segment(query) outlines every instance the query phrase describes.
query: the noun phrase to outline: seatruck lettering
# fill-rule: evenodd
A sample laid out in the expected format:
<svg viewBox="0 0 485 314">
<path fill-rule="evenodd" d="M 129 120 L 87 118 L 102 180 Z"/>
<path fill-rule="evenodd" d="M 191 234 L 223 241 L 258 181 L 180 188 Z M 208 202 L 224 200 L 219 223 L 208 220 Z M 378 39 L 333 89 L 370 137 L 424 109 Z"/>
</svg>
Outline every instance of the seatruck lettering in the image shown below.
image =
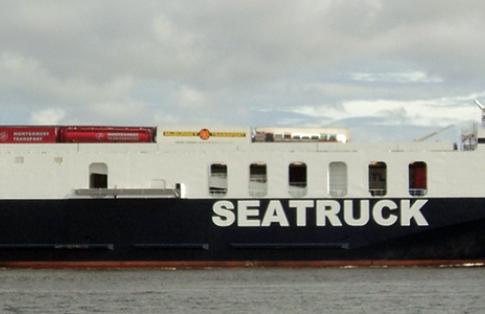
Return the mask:
<svg viewBox="0 0 485 314">
<path fill-rule="evenodd" d="M 221 200 L 214 203 L 212 208 L 213 212 L 212 221 L 216 226 L 227 227 L 235 225 L 239 227 L 267 227 L 274 226 L 287 227 L 291 226 L 302 227 L 311 225 L 321 227 L 331 226 L 336 227 L 345 226 L 363 226 L 372 223 L 385 227 L 396 225 L 407 226 L 415 225 L 420 226 L 428 226 L 428 222 L 422 212 L 428 200 L 420 199 L 413 201 L 406 199 L 398 201 L 384 199 L 372 203 L 368 200 L 290 200 L 286 203 L 278 200 L 265 201 L 263 206 L 261 200 L 241 200 L 237 201 Z"/>
</svg>

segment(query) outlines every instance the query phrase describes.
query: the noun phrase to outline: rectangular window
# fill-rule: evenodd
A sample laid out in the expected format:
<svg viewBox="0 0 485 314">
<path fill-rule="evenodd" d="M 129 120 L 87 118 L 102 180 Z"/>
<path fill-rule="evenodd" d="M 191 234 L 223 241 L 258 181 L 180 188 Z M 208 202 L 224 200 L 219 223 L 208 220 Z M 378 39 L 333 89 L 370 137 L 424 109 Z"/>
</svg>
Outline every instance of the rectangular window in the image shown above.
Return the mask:
<svg viewBox="0 0 485 314">
<path fill-rule="evenodd" d="M 343 162 L 331 162 L 329 166 L 328 184 L 329 190 L 329 194 L 334 197 L 341 197 L 347 195 L 347 165 Z"/>
<path fill-rule="evenodd" d="M 372 196 L 382 196 L 386 195 L 387 191 L 387 167 L 385 163 L 377 161 L 378 162 L 370 162 L 368 172 L 369 176 L 368 178 L 369 186 L 369 191 Z"/>
<path fill-rule="evenodd" d="M 426 195 L 427 191 L 427 166 L 425 162 L 421 161 L 417 161 L 409 164 L 409 191 L 410 195 L 415 196 L 422 196 Z"/>
<path fill-rule="evenodd" d="M 101 174 L 96 174 L 92 173 L 90 177 L 90 188 L 107 188 L 107 175 Z"/>
<path fill-rule="evenodd" d="M 89 187 L 92 188 L 107 188 L 108 186 L 108 169 L 106 164 L 104 163 L 91 163 L 89 167 L 89 174 L 90 172 L 89 181 Z"/>
<path fill-rule="evenodd" d="M 306 195 L 307 189 L 306 191 L 307 185 L 307 168 L 305 163 L 301 162 L 294 162 L 289 165 L 289 194 L 294 197 L 301 197 Z"/>
<path fill-rule="evenodd" d="M 262 163 L 254 163 L 250 165 L 249 186 L 249 194 L 254 197 L 261 197 L 267 195 L 267 168 L 266 164 Z"/>
<path fill-rule="evenodd" d="M 218 163 L 218 164 L 210 164 L 209 185 L 209 194 L 214 195 L 225 195 L 227 192 L 227 165 Z"/>
</svg>

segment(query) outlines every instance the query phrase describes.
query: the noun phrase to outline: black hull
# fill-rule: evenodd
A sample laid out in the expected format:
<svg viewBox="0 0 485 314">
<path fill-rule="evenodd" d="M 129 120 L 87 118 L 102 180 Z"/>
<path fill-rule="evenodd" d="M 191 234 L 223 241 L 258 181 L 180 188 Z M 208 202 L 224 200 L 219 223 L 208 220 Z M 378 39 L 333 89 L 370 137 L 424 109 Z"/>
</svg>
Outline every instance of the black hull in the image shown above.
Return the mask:
<svg viewBox="0 0 485 314">
<path fill-rule="evenodd" d="M 180 266 L 267 265 L 328 265 L 332 266 L 352 264 L 358 265 L 415 264 L 448 264 L 485 261 L 485 198 L 437 198 L 428 200 L 421 210 L 428 224 L 420 227 L 414 220 L 409 226 L 402 226 L 398 223 L 388 226 L 382 226 L 372 220 L 361 226 L 317 226 L 314 219 L 315 209 L 309 208 L 307 213 L 308 221 L 305 226 L 296 226 L 296 212 L 288 206 L 289 200 L 280 200 L 290 226 L 282 226 L 274 222 L 266 227 L 245 227 L 235 224 L 225 227 L 216 226 L 213 222 L 213 205 L 217 200 L 159 199 L 88 199 L 50 200 L 0 200 L 0 265 L 47 265 L 51 262 L 63 262 L 65 266 L 77 262 L 95 265 L 143 265 Z M 270 200 L 261 200 L 261 216 Z M 343 212 L 337 215 L 344 221 Z M 391 213 L 384 211 L 384 216 L 388 217 Z M 373 205 L 378 199 L 368 201 Z M 353 200 L 356 204 L 361 200 Z M 391 200 L 397 203 L 401 200 Z"/>
</svg>

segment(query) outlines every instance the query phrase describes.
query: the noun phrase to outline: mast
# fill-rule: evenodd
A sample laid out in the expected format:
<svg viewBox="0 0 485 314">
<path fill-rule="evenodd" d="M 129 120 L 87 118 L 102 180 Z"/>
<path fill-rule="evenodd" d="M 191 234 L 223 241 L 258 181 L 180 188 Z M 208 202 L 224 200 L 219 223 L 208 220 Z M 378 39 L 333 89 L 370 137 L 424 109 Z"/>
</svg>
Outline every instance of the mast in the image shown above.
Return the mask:
<svg viewBox="0 0 485 314">
<path fill-rule="evenodd" d="M 482 122 L 482 127 L 485 127 L 485 106 L 477 99 L 473 100 L 480 109 L 482 113 L 481 124 Z"/>
</svg>

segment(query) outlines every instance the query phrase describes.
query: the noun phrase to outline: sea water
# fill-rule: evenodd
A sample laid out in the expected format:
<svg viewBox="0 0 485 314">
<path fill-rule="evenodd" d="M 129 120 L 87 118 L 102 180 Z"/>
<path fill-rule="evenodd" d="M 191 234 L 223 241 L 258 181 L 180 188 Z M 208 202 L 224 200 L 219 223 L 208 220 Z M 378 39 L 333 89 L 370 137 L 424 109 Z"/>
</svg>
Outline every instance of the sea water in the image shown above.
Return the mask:
<svg viewBox="0 0 485 314">
<path fill-rule="evenodd" d="M 0 270 L 0 313 L 202 313 L 416 313 L 485 313 L 485 268 L 364 268 L 342 269 L 337 268 L 323 269 L 270 269 L 258 268 L 254 269 L 225 269 L 179 270 L 156 269 L 146 270 L 16 270 L 8 269 Z"/>
</svg>

